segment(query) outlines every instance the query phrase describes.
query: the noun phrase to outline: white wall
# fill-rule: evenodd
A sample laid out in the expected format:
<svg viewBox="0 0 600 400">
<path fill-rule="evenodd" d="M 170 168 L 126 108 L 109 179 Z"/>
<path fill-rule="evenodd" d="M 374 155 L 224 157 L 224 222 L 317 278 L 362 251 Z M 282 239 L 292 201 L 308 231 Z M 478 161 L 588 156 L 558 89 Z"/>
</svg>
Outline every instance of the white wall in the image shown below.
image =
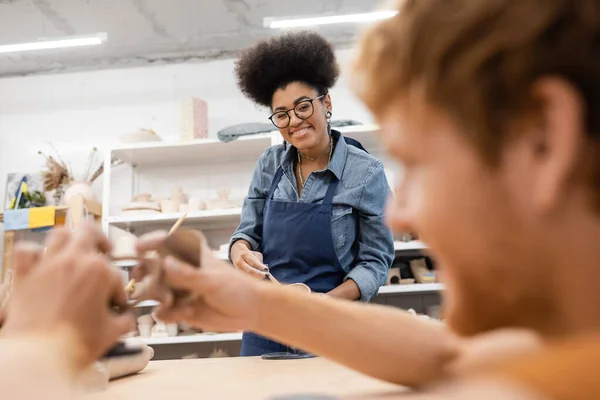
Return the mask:
<svg viewBox="0 0 600 400">
<path fill-rule="evenodd" d="M 104 148 L 118 143 L 119 135 L 141 128 L 152 128 L 164 139 L 177 136 L 179 127 L 179 101 L 193 96 L 207 100 L 209 107 L 209 132 L 212 137 L 221 127 L 243 122 L 266 121 L 267 111 L 256 107 L 238 92 L 233 73 L 233 60 L 219 60 L 200 64 L 184 64 L 128 69 L 4 79 L 0 79 L 0 198 L 4 203 L 6 176 L 9 172 L 37 172 L 43 167 L 43 158 L 36 153 L 40 150 L 50 151 L 46 142 L 52 142 L 76 171 L 83 169 L 89 152 L 93 146 Z M 351 58 L 351 51 L 339 51 L 338 55 L 342 68 L 342 77 L 332 92 L 334 107 L 334 118 L 350 118 L 367 123 L 372 122 L 371 116 L 350 92 L 346 81 L 345 66 Z M 101 190 L 100 178 L 96 190 Z"/>
</svg>

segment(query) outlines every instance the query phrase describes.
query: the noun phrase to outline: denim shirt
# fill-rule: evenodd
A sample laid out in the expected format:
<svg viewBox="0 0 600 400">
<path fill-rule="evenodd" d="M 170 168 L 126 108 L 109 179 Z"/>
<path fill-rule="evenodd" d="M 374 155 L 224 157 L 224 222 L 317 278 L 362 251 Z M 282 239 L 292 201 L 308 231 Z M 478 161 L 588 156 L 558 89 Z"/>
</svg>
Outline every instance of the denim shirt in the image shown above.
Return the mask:
<svg viewBox="0 0 600 400">
<path fill-rule="evenodd" d="M 294 161 L 298 151 L 290 145 L 286 151 L 282 145 L 276 145 L 269 148 L 260 157 L 251 182 L 248 195 L 244 200 L 241 217 L 241 222 L 231 239 L 230 246 L 236 241 L 242 239 L 250 243 L 254 251 L 259 251 L 262 232 L 264 208 L 274 176 L 278 168 L 282 166 L 284 173 L 274 193 L 273 199 L 278 201 L 297 202 L 322 203 L 333 174 L 341 181 L 333 198 L 333 210 L 331 219 L 333 242 L 338 259 L 346 274 L 345 280 L 352 279 L 360 289 L 360 301 L 369 301 L 385 282 L 394 257 L 393 234 L 384 222 L 384 212 L 386 201 L 391 193 L 384 170 L 382 162 L 368 153 L 346 143 L 341 137 L 339 132 L 332 131 L 332 135 L 337 141 L 331 161 L 325 170 L 312 172 L 307 178 L 303 189 L 299 198 L 294 170 Z"/>
</svg>

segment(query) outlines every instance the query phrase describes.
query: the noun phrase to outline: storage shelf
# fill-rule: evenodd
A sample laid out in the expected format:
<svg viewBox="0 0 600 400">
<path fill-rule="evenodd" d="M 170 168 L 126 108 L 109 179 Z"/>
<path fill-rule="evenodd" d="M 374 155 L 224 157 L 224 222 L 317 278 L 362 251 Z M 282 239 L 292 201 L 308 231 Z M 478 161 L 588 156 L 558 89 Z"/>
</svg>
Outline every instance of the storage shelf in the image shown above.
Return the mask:
<svg viewBox="0 0 600 400">
<path fill-rule="evenodd" d="M 424 284 L 408 284 L 404 285 L 400 284 L 390 285 L 380 287 L 378 294 L 394 294 L 403 293 L 408 294 L 412 293 L 429 292 L 438 292 L 444 290 L 444 285 L 440 283 L 428 283 Z"/>
<path fill-rule="evenodd" d="M 153 214 L 142 215 L 120 216 L 108 217 L 106 220 L 109 225 L 115 226 L 121 228 L 125 228 L 133 226 L 156 225 L 173 225 L 184 213 L 171 213 L 169 214 L 155 213 Z M 188 213 L 183 224 L 209 224 L 229 222 L 238 222 L 241 215 L 241 208 L 233 208 L 231 209 L 203 211 Z"/>
<path fill-rule="evenodd" d="M 111 150 L 113 156 L 127 163 L 141 167 L 175 166 L 205 164 L 217 164 L 232 160 L 238 161 L 243 160 L 256 160 L 272 143 L 271 134 L 262 134 L 248 137 L 242 137 L 230 142 L 226 143 L 216 139 L 206 139 L 187 142 L 171 142 L 165 141 L 157 142 L 137 143 L 129 145 L 116 147 Z"/>
<path fill-rule="evenodd" d="M 208 334 L 185 335 L 170 337 L 149 337 L 151 338 L 135 337 L 143 341 L 148 345 L 165 345 L 172 344 L 195 343 L 207 343 L 233 341 L 241 341 L 242 337 L 242 332 L 238 332 L 234 333 Z"/>
</svg>

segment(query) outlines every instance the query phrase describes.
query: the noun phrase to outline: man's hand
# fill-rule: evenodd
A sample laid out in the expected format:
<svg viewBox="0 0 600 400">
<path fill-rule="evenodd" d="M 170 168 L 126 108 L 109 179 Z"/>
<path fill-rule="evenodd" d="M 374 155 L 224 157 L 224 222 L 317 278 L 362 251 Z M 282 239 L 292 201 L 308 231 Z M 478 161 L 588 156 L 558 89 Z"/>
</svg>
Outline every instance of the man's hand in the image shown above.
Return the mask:
<svg viewBox="0 0 600 400">
<path fill-rule="evenodd" d="M 158 318 L 164 321 L 172 321 L 185 322 L 196 327 L 208 330 L 223 331 L 250 329 L 256 324 L 259 296 L 262 289 L 269 288 L 268 284 L 258 281 L 235 269 L 230 265 L 214 256 L 203 235 L 197 231 L 201 243 L 200 268 L 196 268 L 181 262 L 171 257 L 166 258 L 163 266 L 164 280 L 173 289 L 189 291 L 195 300 L 182 302 L 174 302 L 172 296 L 168 295 L 161 298 L 161 304 L 156 311 Z M 166 232 L 154 232 L 140 238 L 137 249 L 140 254 L 157 249 L 167 234 Z M 138 273 L 134 272 L 136 279 L 141 278 Z"/>
<path fill-rule="evenodd" d="M 120 276 L 104 254 L 111 248 L 108 239 L 93 225 L 86 225 L 73 233 L 59 227 L 48 234 L 45 254 L 30 245 L 17 244 L 15 260 L 15 280 L 2 333 L 4 338 L 37 337 L 55 340 L 57 345 L 62 347 L 72 369 L 78 370 L 98 358 L 124 334 L 132 329 L 134 322 L 132 313 L 118 315 L 111 310 L 112 305 L 127 309 L 127 301 Z"/>
</svg>

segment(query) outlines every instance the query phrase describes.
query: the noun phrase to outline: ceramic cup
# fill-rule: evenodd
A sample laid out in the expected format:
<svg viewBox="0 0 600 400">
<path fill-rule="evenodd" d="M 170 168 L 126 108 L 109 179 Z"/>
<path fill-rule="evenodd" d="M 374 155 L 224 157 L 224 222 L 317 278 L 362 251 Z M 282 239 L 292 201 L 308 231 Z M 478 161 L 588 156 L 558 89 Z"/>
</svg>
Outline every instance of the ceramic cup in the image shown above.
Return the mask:
<svg viewBox="0 0 600 400">
<path fill-rule="evenodd" d="M 149 324 L 146 323 L 142 324 L 138 324 L 138 329 L 141 337 L 149 337 L 151 336 L 153 324 Z"/>
<path fill-rule="evenodd" d="M 179 212 L 181 213 L 185 213 L 190 211 L 190 207 L 189 204 L 180 204 L 179 207 Z"/>
<path fill-rule="evenodd" d="M 136 246 L 137 238 L 129 235 L 125 235 L 120 237 L 116 240 L 115 247 L 114 252 L 113 250 L 113 255 L 120 257 L 133 257 L 137 255 Z"/>
<path fill-rule="evenodd" d="M 172 200 L 168 199 L 166 200 L 161 200 L 160 203 L 162 213 L 174 213 L 178 212 L 178 206 L 176 202 Z"/>
</svg>

